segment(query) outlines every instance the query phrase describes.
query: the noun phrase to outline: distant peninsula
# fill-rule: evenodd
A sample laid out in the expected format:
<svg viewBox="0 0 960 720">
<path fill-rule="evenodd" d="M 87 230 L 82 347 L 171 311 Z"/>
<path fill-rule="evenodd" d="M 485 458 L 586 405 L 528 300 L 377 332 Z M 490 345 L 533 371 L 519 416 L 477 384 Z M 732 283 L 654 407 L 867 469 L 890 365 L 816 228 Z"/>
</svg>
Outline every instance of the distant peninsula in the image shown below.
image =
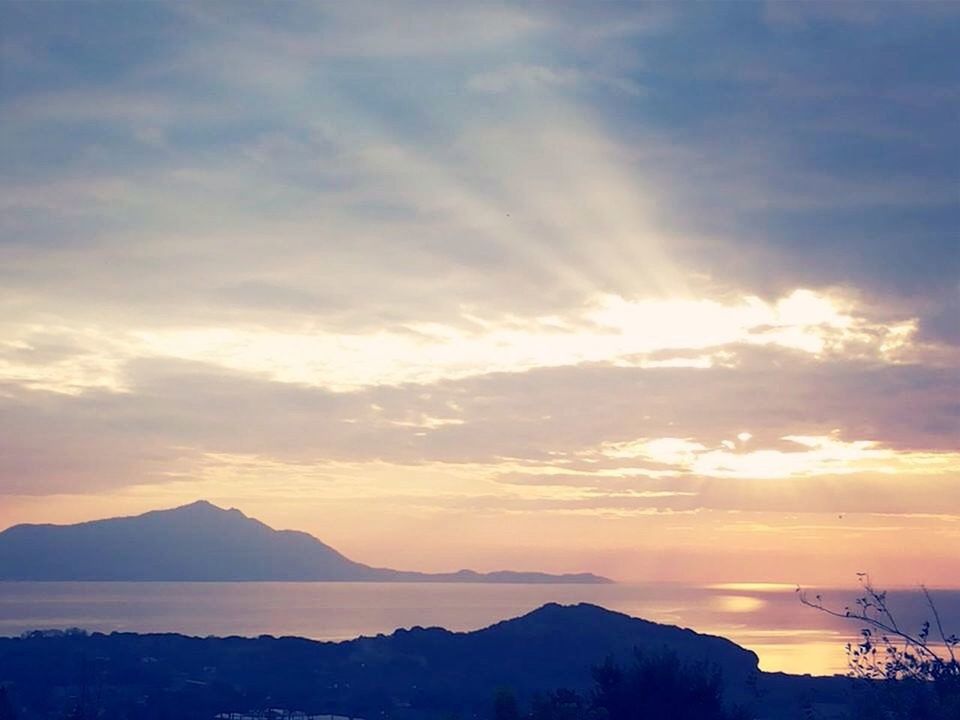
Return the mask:
<svg viewBox="0 0 960 720">
<path fill-rule="evenodd" d="M 613 581 L 590 573 L 562 574 L 508 571 L 481 573 L 469 570 L 447 573 L 425 573 L 374 567 L 353 561 L 306 532 L 275 529 L 234 509 L 223 509 L 203 500 L 181 507 L 144 513 L 137 516 L 105 519 L 71 525 L 21 524 L 0 532 L 0 581 L 181 581 L 185 582 L 248 581 L 434 582 L 544 584 L 601 584 Z"/>
</svg>

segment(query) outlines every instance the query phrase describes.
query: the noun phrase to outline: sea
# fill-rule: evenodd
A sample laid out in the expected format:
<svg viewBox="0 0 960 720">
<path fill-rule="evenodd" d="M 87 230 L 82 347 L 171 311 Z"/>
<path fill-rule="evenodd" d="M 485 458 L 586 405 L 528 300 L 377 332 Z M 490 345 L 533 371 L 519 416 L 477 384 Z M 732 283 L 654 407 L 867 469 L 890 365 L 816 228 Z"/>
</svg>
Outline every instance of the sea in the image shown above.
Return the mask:
<svg viewBox="0 0 960 720">
<path fill-rule="evenodd" d="M 818 675 L 842 673 L 846 670 L 845 644 L 858 640 L 860 625 L 853 621 L 837 618 L 803 605 L 795 586 L 759 583 L 731 583 L 704 585 L 670 583 L 582 585 L 424 583 L 268 582 L 224 583 L 140 582 L 0 582 L 0 636 L 15 636 L 31 630 L 79 628 L 91 631 L 172 632 L 195 636 L 297 636 L 330 642 L 390 632 L 398 628 L 438 626 L 457 631 L 475 630 L 526 613 L 546 603 L 590 603 L 634 616 L 725 637 L 757 653 L 762 670 Z M 922 593 L 915 589 L 893 590 L 889 599 L 903 626 L 917 629 L 931 614 Z M 935 590 L 932 595 L 947 632 L 960 632 L 960 590 Z M 810 588 L 809 597 L 820 595 L 825 605 L 841 611 L 858 597 L 857 588 Z"/>
</svg>

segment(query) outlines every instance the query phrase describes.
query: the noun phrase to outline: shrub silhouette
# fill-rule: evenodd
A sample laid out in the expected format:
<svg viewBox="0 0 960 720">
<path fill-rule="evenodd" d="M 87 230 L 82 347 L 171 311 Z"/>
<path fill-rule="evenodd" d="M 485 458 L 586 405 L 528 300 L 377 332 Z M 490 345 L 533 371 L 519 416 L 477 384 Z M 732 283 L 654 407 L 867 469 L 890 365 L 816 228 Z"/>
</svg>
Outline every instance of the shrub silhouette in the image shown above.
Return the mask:
<svg viewBox="0 0 960 720">
<path fill-rule="evenodd" d="M 596 669 L 594 675 L 596 683 L 592 700 L 594 707 L 605 709 L 610 720 L 644 720 L 658 718 L 677 720 L 704 720 L 725 718 L 722 701 L 722 684 L 719 672 L 701 664 L 683 665 L 675 654 L 664 653 L 653 657 L 637 656 L 633 665 L 624 670 L 609 662 Z"/>
<path fill-rule="evenodd" d="M 889 720 L 957 720 L 960 716 L 960 662 L 956 656 L 960 638 L 955 634 L 948 634 L 943 627 L 938 609 L 926 587 L 920 586 L 932 616 L 915 633 L 902 626 L 888 603 L 887 592 L 876 589 L 867 574 L 857 574 L 863 592 L 853 606 L 838 610 L 826 607 L 820 594 L 811 598 L 798 588 L 800 600 L 804 605 L 833 616 L 862 623 L 860 642 L 847 644 L 848 674 L 853 678 L 869 681 L 858 686 L 860 692 L 857 707 L 858 717 Z"/>
<path fill-rule="evenodd" d="M 724 707 L 722 682 L 719 671 L 703 663 L 683 663 L 674 653 L 665 652 L 648 656 L 637 653 L 632 663 L 624 668 L 610 659 L 593 670 L 594 686 L 585 698 L 572 690 L 560 690 L 534 699 L 530 713 L 525 716 L 531 720 L 749 720 L 745 712 L 738 710 L 729 713 Z"/>
<path fill-rule="evenodd" d="M 531 720 L 582 720 L 600 717 L 596 712 L 589 709 L 587 703 L 574 691 L 563 689 L 549 694 L 535 698 L 530 716 Z"/>
</svg>

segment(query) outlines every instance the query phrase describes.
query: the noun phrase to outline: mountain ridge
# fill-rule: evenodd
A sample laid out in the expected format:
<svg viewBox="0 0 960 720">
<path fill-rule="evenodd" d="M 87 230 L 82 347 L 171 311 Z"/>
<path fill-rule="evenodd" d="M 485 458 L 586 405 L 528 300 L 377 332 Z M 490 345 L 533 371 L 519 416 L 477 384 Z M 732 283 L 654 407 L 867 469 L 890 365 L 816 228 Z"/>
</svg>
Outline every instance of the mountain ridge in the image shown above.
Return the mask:
<svg viewBox="0 0 960 720">
<path fill-rule="evenodd" d="M 171 509 L 152 510 L 138 515 L 87 521 L 69 525 L 45 524 L 18 524 L 0 532 L 0 580 L 41 581 L 236 581 L 240 582 L 277 581 L 544 583 L 598 584 L 612 581 L 590 573 L 558 574 L 504 570 L 482 573 L 466 569 L 445 573 L 426 573 L 377 567 L 354 561 L 312 535 L 299 530 L 277 530 L 235 508 L 223 509 L 203 499 Z"/>
<path fill-rule="evenodd" d="M 232 706 L 257 707 L 267 702 L 317 713 L 337 712 L 361 717 L 430 718 L 446 716 L 485 717 L 496 689 L 510 687 L 523 703 L 540 693 L 563 687 L 586 693 L 592 685 L 592 670 L 608 660 L 629 664 L 638 653 L 647 658 L 670 652 L 684 664 L 720 673 L 728 702 L 757 707 L 756 718 L 798 718 L 791 709 L 815 697 L 821 702 L 842 704 L 850 691 L 849 678 L 814 678 L 761 672 L 756 654 L 726 638 L 642 619 L 587 603 L 568 605 L 549 603 L 520 616 L 467 632 L 418 626 L 341 641 L 317 641 L 295 636 L 203 637 L 166 633 L 39 631 L 16 638 L 0 638 L 0 683 L 6 680 L 41 702 L 53 692 L 76 684 L 76 667 L 69 663 L 50 664 L 50 657 L 97 657 L 99 676 L 113 702 L 139 708 L 145 687 L 167 688 L 183 694 L 178 708 L 195 708 L 195 715 L 183 714 L 187 720 L 207 718 Z"/>
</svg>

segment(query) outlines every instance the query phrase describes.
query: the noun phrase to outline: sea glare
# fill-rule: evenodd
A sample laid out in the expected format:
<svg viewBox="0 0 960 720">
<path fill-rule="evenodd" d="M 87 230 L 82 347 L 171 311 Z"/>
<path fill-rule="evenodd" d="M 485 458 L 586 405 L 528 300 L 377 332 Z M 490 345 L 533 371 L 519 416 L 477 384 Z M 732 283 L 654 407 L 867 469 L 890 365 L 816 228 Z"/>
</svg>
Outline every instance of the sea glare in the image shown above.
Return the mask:
<svg viewBox="0 0 960 720">
<path fill-rule="evenodd" d="M 638 617 L 723 636 L 758 653 L 763 670 L 818 674 L 845 672 L 845 644 L 858 638 L 859 626 L 800 605 L 794 586 L 747 583 L 696 586 L 671 583 L 596 585 L 544 585 L 396 583 L 314 583 L 40 582 L 0 582 L 0 635 L 13 636 L 28 630 L 77 627 L 91 631 L 174 632 L 198 636 L 300 636 L 321 640 L 342 640 L 416 626 L 438 626 L 460 631 L 477 629 L 530 611 L 547 602 L 571 603 L 588 602 Z M 894 591 L 890 598 L 906 626 L 918 626 L 926 617 L 922 596 L 917 591 Z M 960 591 L 935 591 L 934 597 L 947 629 L 960 627 Z M 856 589 L 810 589 L 811 594 L 821 593 L 827 605 L 842 609 L 857 597 Z"/>
</svg>

